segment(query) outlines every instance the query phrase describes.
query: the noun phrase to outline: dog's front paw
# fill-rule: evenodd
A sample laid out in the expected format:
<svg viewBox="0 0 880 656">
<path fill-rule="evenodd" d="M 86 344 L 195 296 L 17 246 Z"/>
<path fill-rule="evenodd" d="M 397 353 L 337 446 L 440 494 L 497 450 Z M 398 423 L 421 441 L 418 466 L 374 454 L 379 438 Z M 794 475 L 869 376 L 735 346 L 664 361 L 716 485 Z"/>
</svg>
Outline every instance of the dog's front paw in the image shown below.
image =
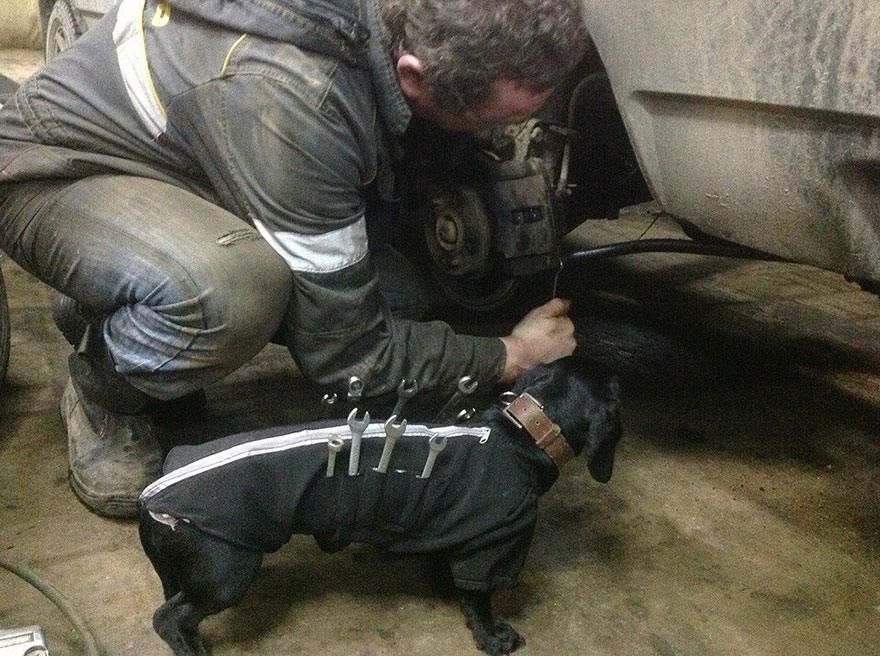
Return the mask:
<svg viewBox="0 0 880 656">
<path fill-rule="evenodd" d="M 474 638 L 478 648 L 493 656 L 500 656 L 503 654 L 509 654 L 525 644 L 525 639 L 509 624 L 500 620 L 494 620 L 491 633 L 487 631 L 474 631 Z"/>
</svg>

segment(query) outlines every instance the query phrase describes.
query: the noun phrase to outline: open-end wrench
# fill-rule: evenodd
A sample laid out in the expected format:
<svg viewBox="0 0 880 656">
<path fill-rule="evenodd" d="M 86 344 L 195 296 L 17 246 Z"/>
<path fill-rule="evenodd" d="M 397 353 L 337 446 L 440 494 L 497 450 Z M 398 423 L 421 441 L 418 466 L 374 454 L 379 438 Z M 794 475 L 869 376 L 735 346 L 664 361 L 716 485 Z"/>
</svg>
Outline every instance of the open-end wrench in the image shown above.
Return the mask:
<svg viewBox="0 0 880 656">
<path fill-rule="evenodd" d="M 328 441 L 328 459 L 326 471 L 326 477 L 333 477 L 335 470 L 335 463 L 337 455 L 343 448 L 343 440 L 337 435 L 333 435 Z"/>
<path fill-rule="evenodd" d="M 353 408 L 348 416 L 347 421 L 351 434 L 351 447 L 349 456 L 348 473 L 349 476 L 358 475 L 361 441 L 364 432 L 369 425 L 370 420 L 369 411 L 365 412 L 364 418 L 359 421 L 356 419 L 357 413 L 357 408 Z"/>
<path fill-rule="evenodd" d="M 387 473 L 387 469 L 390 462 L 392 452 L 397 441 L 405 432 L 407 423 L 405 419 L 396 424 L 396 416 L 392 415 L 384 424 L 386 436 L 379 464 L 376 468 L 376 471 L 383 474 Z"/>
<path fill-rule="evenodd" d="M 468 374 L 459 379 L 456 391 L 452 396 L 435 416 L 434 423 L 442 421 L 461 401 L 463 397 L 472 394 L 476 389 L 478 385 L 478 381 L 474 380 Z"/>
<path fill-rule="evenodd" d="M 398 421 L 403 418 L 403 411 L 407 401 L 417 394 L 419 389 L 418 383 L 416 379 L 407 379 L 402 379 L 397 388 L 397 401 L 392 412 L 392 416 L 398 417 Z"/>
<path fill-rule="evenodd" d="M 431 436 L 429 440 L 429 454 L 427 458 L 422 472 L 420 478 L 425 479 L 429 478 L 433 469 L 436 460 L 438 455 L 446 446 L 448 440 L 447 436 L 434 433 Z"/>
</svg>

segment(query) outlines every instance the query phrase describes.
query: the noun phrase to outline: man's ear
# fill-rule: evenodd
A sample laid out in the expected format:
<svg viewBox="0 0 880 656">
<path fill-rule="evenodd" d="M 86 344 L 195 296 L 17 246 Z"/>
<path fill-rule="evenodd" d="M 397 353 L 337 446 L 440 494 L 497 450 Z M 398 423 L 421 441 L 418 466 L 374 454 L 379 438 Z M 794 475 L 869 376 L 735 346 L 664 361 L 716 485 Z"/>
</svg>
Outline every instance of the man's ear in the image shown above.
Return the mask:
<svg viewBox="0 0 880 656">
<path fill-rule="evenodd" d="M 396 70 L 399 84 L 404 95 L 409 101 L 418 106 L 422 104 L 427 98 L 428 91 L 424 83 L 423 70 L 423 66 L 421 60 L 415 56 L 409 53 L 405 53 L 397 59 Z"/>
</svg>

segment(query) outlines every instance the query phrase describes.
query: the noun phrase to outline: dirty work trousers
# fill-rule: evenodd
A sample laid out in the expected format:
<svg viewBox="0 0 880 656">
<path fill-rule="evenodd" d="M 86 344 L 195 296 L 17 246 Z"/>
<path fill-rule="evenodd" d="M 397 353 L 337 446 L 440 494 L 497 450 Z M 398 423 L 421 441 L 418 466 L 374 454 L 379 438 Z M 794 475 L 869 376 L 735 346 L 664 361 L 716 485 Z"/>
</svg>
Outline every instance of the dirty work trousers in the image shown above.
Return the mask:
<svg viewBox="0 0 880 656">
<path fill-rule="evenodd" d="M 82 311 L 99 332 L 119 374 L 140 391 L 160 400 L 177 398 L 220 379 L 253 357 L 268 343 L 282 321 L 290 296 L 292 274 L 283 259 L 242 219 L 192 193 L 166 182 L 124 175 L 99 175 L 76 180 L 47 180 L 0 187 L 0 249 L 48 285 L 77 301 Z"/>
</svg>

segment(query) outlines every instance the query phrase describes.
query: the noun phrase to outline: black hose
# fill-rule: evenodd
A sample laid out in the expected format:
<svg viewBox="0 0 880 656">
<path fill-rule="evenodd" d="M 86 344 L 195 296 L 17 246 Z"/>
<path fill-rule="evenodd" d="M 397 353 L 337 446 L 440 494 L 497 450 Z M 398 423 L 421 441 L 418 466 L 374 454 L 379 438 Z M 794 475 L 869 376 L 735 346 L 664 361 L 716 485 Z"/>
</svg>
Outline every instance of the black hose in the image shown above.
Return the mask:
<svg viewBox="0 0 880 656">
<path fill-rule="evenodd" d="M 71 623 L 84 644 L 85 652 L 88 656 L 104 656 L 86 621 L 79 615 L 62 594 L 49 584 L 44 581 L 34 572 L 25 566 L 8 560 L 0 555 L 0 566 L 15 574 L 30 584 L 46 596 L 62 613 Z"/>
<path fill-rule="evenodd" d="M 561 256 L 562 263 L 566 268 L 574 264 L 585 263 L 624 255 L 654 252 L 680 253 L 782 262 L 790 262 L 788 260 L 746 247 L 727 242 L 697 241 L 685 239 L 659 238 L 620 242 L 566 253 Z"/>
</svg>

